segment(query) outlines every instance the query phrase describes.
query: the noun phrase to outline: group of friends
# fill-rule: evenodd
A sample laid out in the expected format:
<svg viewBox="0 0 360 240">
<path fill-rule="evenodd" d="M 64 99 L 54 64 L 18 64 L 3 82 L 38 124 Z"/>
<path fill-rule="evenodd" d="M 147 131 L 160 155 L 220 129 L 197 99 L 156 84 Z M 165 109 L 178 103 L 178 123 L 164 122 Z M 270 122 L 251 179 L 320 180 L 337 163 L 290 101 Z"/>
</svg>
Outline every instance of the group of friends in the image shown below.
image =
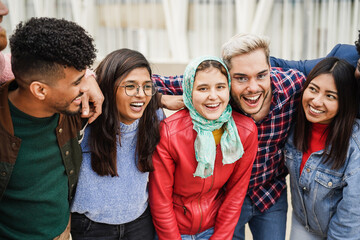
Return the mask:
<svg viewBox="0 0 360 240">
<path fill-rule="evenodd" d="M 290 175 L 291 204 L 293 209 L 290 240 L 323 239 L 360 239 L 360 124 L 359 119 L 360 35 L 354 46 L 338 44 L 329 55 L 321 59 L 298 61 L 288 61 L 270 56 L 268 37 L 251 34 L 237 34 L 223 45 L 221 58 L 214 56 L 203 56 L 192 60 L 187 66 L 183 75 L 166 77 L 153 74 L 148 60 L 140 52 L 129 49 L 119 49 L 108 54 L 93 71 L 89 70 L 97 56 L 92 36 L 77 24 L 63 19 L 45 18 L 33 18 L 17 26 L 10 38 L 11 56 L 0 55 L 0 215 L 0 239 L 81 239 L 166 240 L 245 239 L 245 224 L 249 224 L 254 240 L 285 240 L 288 202 L 285 176 Z M 7 46 L 6 34 L 0 28 L 0 50 Z M 0 0 L 0 21 L 9 11 Z M 180 110 L 166 118 L 162 108 Z"/>
</svg>

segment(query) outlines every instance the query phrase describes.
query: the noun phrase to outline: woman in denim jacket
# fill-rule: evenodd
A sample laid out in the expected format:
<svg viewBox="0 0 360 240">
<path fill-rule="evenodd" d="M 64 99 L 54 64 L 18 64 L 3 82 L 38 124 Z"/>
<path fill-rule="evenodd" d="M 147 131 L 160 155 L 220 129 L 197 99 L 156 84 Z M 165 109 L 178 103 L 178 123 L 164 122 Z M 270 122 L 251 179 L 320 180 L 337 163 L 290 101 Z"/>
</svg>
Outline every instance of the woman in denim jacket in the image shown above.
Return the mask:
<svg viewBox="0 0 360 240">
<path fill-rule="evenodd" d="M 360 239 L 360 135 L 359 122 L 356 118 L 358 107 L 358 89 L 353 67 L 345 61 L 337 58 L 326 58 L 316 65 L 309 75 L 305 84 L 298 109 L 296 122 L 288 138 L 285 148 L 285 162 L 290 174 L 293 214 L 292 220 L 291 235 L 291 240 L 342 239 Z"/>
</svg>

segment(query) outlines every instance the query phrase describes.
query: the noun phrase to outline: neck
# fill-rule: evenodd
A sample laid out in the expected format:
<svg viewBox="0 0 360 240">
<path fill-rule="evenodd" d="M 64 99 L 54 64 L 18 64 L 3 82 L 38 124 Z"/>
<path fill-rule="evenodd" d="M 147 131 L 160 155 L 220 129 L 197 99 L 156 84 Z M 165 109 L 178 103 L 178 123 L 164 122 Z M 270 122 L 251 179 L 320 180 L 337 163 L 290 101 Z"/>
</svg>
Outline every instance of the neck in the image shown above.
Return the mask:
<svg viewBox="0 0 360 240">
<path fill-rule="evenodd" d="M 41 118 L 53 116 L 55 112 L 47 111 L 44 107 L 43 103 L 39 100 L 34 97 L 29 91 L 22 89 L 19 87 L 13 91 L 9 91 L 8 98 L 13 105 L 21 111 L 33 117 Z"/>
</svg>

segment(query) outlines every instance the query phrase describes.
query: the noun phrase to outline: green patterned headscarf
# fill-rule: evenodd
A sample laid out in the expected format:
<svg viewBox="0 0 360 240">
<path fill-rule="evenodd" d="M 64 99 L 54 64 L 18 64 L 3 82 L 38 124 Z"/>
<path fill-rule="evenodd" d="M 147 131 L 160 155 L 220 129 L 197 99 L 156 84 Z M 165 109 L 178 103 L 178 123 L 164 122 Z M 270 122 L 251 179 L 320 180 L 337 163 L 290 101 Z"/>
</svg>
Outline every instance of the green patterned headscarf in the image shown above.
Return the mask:
<svg viewBox="0 0 360 240">
<path fill-rule="evenodd" d="M 241 158 L 244 152 L 242 144 L 234 121 L 232 115 L 232 109 L 229 104 L 217 120 L 209 120 L 200 115 L 195 108 L 192 101 L 192 94 L 196 71 L 197 67 L 204 61 L 209 60 L 216 61 L 222 64 L 225 68 L 227 72 L 228 83 L 230 92 L 231 82 L 230 76 L 226 66 L 220 58 L 209 56 L 193 59 L 187 66 L 185 71 L 182 85 L 183 91 L 183 100 L 185 105 L 189 110 L 193 125 L 193 129 L 197 132 L 197 136 L 194 145 L 196 157 L 198 164 L 195 172 L 194 177 L 198 176 L 202 178 L 205 178 L 213 174 L 216 152 L 216 146 L 213 134 L 212 133 L 214 130 L 219 129 L 223 126 L 224 132 L 222 135 L 220 142 L 223 157 L 222 164 L 231 164 Z"/>
</svg>

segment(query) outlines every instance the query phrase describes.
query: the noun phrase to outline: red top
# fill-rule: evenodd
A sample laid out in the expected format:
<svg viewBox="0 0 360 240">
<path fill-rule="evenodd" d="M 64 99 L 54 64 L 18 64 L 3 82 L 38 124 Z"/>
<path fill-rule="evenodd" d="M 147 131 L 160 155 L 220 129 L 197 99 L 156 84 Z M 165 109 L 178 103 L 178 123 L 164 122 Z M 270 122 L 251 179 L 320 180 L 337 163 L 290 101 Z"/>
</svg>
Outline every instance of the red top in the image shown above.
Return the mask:
<svg viewBox="0 0 360 240">
<path fill-rule="evenodd" d="M 325 145 L 326 139 L 328 135 L 328 131 L 325 131 L 328 126 L 328 124 L 313 123 L 312 126 L 312 131 L 310 135 L 309 143 L 309 147 L 307 151 L 303 153 L 302 161 L 301 163 L 300 170 L 300 174 L 301 174 L 306 163 L 308 159 L 313 152 L 316 152 L 321 150 L 325 148 Z"/>
<path fill-rule="evenodd" d="M 231 240 L 236 225 L 240 215 L 242 204 L 247 193 L 252 167 L 257 151 L 257 129 L 252 119 L 233 111 L 232 115 L 234 119 L 245 152 L 240 159 L 231 164 L 223 164 L 220 143 L 216 149 L 216 157 L 213 175 L 203 178 L 193 176 L 197 166 L 195 155 L 194 144 L 197 134 L 194 130 L 189 111 L 184 109 L 165 119 L 160 125 L 160 141 L 153 156 L 154 171 L 150 173 L 149 190 L 150 209 L 159 240 L 181 240 L 181 234 L 193 235 L 214 227 L 214 233 L 210 239 Z"/>
</svg>

